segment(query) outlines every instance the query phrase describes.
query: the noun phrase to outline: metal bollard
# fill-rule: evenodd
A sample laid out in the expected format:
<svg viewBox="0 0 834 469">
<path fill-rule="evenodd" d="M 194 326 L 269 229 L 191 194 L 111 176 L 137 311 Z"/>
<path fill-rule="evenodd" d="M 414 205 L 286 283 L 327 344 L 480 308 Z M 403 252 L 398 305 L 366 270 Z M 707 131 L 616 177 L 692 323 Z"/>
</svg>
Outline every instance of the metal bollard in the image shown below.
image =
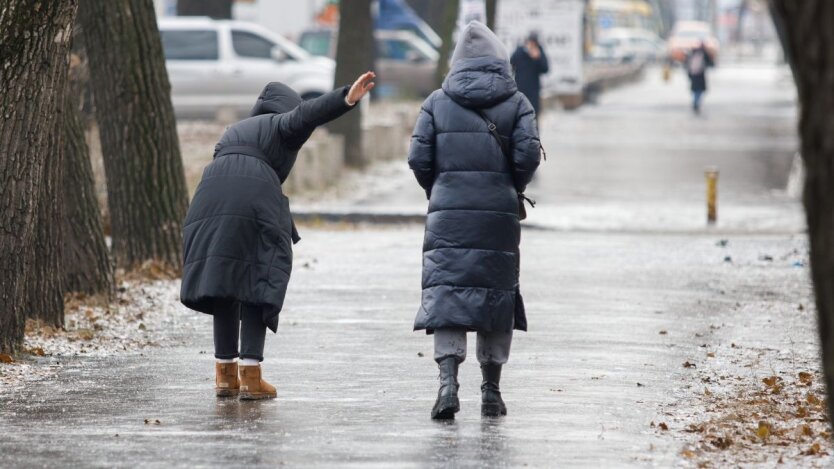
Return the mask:
<svg viewBox="0 0 834 469">
<path fill-rule="evenodd" d="M 707 223 L 710 225 L 714 225 L 717 220 L 717 186 L 719 171 L 717 167 L 709 167 L 705 169 L 705 170 L 707 205 Z"/>
</svg>

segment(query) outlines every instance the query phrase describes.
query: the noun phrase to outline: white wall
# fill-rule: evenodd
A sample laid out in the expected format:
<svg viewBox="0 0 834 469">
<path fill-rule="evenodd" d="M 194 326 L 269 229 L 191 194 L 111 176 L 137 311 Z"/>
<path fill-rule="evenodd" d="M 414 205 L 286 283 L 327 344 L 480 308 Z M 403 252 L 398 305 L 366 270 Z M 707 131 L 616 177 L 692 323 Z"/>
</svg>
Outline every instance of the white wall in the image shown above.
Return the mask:
<svg viewBox="0 0 834 469">
<path fill-rule="evenodd" d="M 233 17 L 240 20 L 256 22 L 272 30 L 290 38 L 295 39 L 300 32 L 313 26 L 315 16 L 326 3 L 326 0 L 236 0 L 233 9 Z M 176 0 L 154 0 L 155 9 L 158 16 L 175 15 Z"/>
<path fill-rule="evenodd" d="M 233 16 L 237 19 L 256 22 L 274 31 L 295 40 L 298 34 L 314 25 L 315 16 L 325 4 L 327 0 L 251 0 L 253 1 L 236 2 L 233 11 Z"/>
</svg>

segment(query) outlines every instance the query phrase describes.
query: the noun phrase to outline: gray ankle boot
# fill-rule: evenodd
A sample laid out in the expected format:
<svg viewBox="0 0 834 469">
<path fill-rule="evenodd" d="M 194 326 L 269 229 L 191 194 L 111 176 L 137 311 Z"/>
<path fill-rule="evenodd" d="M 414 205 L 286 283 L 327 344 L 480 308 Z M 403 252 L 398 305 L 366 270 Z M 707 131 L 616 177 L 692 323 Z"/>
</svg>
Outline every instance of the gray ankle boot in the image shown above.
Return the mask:
<svg viewBox="0 0 834 469">
<path fill-rule="evenodd" d="M 438 362 L 440 383 L 440 387 L 438 392 L 438 396 L 431 413 L 431 418 L 439 420 L 454 419 L 454 414 L 460 410 L 458 395 L 459 384 L 457 379 L 458 369 L 458 363 L 456 357 L 447 357 Z"/>
<path fill-rule="evenodd" d="M 493 417 L 507 415 L 507 409 L 500 392 L 499 387 L 502 365 L 498 364 L 481 364 L 483 380 L 481 388 L 482 394 L 482 403 L 481 412 L 482 416 Z"/>
</svg>

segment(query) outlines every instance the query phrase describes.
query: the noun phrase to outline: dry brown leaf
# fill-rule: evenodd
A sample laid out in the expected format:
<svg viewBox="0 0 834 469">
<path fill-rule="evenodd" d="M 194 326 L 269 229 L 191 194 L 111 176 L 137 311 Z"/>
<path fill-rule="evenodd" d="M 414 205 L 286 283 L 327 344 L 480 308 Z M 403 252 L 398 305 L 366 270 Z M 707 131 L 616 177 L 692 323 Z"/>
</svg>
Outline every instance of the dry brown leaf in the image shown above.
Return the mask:
<svg viewBox="0 0 834 469">
<path fill-rule="evenodd" d="M 768 387 L 775 387 L 780 379 L 779 377 L 775 376 L 771 376 L 763 379 L 762 382 Z"/>
<path fill-rule="evenodd" d="M 709 352 L 705 355 L 709 358 L 713 358 L 715 357 L 715 353 L 713 352 Z"/>
<path fill-rule="evenodd" d="M 818 405 L 821 403 L 820 399 L 813 394 L 809 393 L 806 398 L 807 403 L 811 405 Z"/>
<path fill-rule="evenodd" d="M 33 355 L 40 356 L 45 356 L 45 351 L 40 347 L 36 347 L 29 350 L 29 353 Z"/>
<path fill-rule="evenodd" d="M 697 365 L 688 361 L 687 361 L 683 363 L 683 367 L 686 368 L 695 368 L 696 366 Z"/>
<path fill-rule="evenodd" d="M 800 405 L 800 406 L 797 407 L 796 416 L 799 418 L 804 418 L 808 416 L 808 411 L 806 407 Z"/>
<path fill-rule="evenodd" d="M 662 422 L 658 424 L 658 426 L 661 430 L 665 431 L 669 430 L 669 428 L 667 424 Z"/>
<path fill-rule="evenodd" d="M 696 456 L 695 452 L 694 452 L 690 450 L 683 450 L 681 453 L 682 456 L 688 459 L 692 459 Z"/>
<path fill-rule="evenodd" d="M 810 426 L 806 424 L 802 424 L 798 429 L 798 433 L 803 436 L 812 437 L 814 436 L 814 433 Z"/>
<path fill-rule="evenodd" d="M 820 444 L 818 443 L 813 443 L 807 450 L 802 453 L 804 455 L 816 455 L 820 454 L 821 450 Z"/>
<path fill-rule="evenodd" d="M 758 428 L 756 434 L 759 438 L 764 440 L 768 438 L 772 433 L 772 429 L 771 425 L 764 421 L 760 421 L 758 424 Z"/>
<path fill-rule="evenodd" d="M 799 372 L 798 377 L 799 377 L 799 381 L 802 385 L 809 386 L 812 384 L 813 380 L 813 376 L 811 373 L 805 372 Z"/>
<path fill-rule="evenodd" d="M 12 363 L 15 361 L 12 356 L 11 356 L 7 354 L 0 354 L 0 363 L 3 363 L 7 364 Z"/>
<path fill-rule="evenodd" d="M 727 437 L 717 437 L 710 442 L 712 445 L 720 449 L 726 449 L 732 446 L 733 442 L 731 438 Z"/>
</svg>

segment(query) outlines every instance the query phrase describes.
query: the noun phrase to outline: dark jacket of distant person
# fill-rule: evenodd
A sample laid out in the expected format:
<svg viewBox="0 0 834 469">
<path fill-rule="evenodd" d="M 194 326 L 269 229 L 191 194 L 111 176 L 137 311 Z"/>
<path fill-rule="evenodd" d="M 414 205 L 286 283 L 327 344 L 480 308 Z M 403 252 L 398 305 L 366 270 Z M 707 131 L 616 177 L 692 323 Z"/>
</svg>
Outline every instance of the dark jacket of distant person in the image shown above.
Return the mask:
<svg viewBox="0 0 834 469">
<path fill-rule="evenodd" d="M 714 60 L 704 44 L 692 50 L 687 56 L 685 61 L 685 65 L 691 84 L 691 91 L 696 92 L 703 92 L 707 91 L 706 69 L 714 66 Z"/>
<path fill-rule="evenodd" d="M 515 74 L 515 78 L 519 91 L 523 93 L 531 103 L 537 115 L 540 111 L 541 103 L 540 90 L 541 92 L 541 75 L 546 74 L 549 70 L 548 60 L 544 50 L 536 40 L 536 42 L 541 52 L 538 59 L 533 59 L 528 52 L 526 46 L 522 45 L 517 48 L 512 55 L 510 61 Z"/>
<path fill-rule="evenodd" d="M 524 191 L 540 162 L 540 146 L 534 111 L 528 99 L 518 91 L 512 75 L 507 51 L 494 34 L 484 25 L 473 21 L 463 32 L 452 57 L 451 69 L 440 90 L 433 92 L 423 104 L 413 133 L 408 161 L 420 185 L 424 188 L 429 199 L 423 250 L 422 298 L 413 329 L 430 332 L 443 328 L 460 328 L 472 331 L 508 331 L 527 328 L 524 305 L 519 290 L 519 254 L 520 228 L 517 192 Z M 485 122 L 475 110 L 482 110 L 497 126 L 498 132 L 509 139 L 512 162 L 511 166 Z"/>
<path fill-rule="evenodd" d="M 318 126 L 336 118 L 351 109 L 344 101 L 349 87 L 340 88 L 313 100 L 303 101 L 295 91 L 280 83 L 270 83 L 263 90 L 249 117 L 229 127 L 217 143 L 213 160 L 206 168 L 187 213 L 184 225 L 184 261 L 180 300 L 189 308 L 209 314 L 213 313 L 212 303 L 217 299 L 232 300 L 261 307 L 264 324 L 275 332 L 292 270 L 292 245 L 299 240 L 291 216 L 288 199 L 282 192 L 282 185 L 295 163 L 298 151 Z"/>
</svg>

